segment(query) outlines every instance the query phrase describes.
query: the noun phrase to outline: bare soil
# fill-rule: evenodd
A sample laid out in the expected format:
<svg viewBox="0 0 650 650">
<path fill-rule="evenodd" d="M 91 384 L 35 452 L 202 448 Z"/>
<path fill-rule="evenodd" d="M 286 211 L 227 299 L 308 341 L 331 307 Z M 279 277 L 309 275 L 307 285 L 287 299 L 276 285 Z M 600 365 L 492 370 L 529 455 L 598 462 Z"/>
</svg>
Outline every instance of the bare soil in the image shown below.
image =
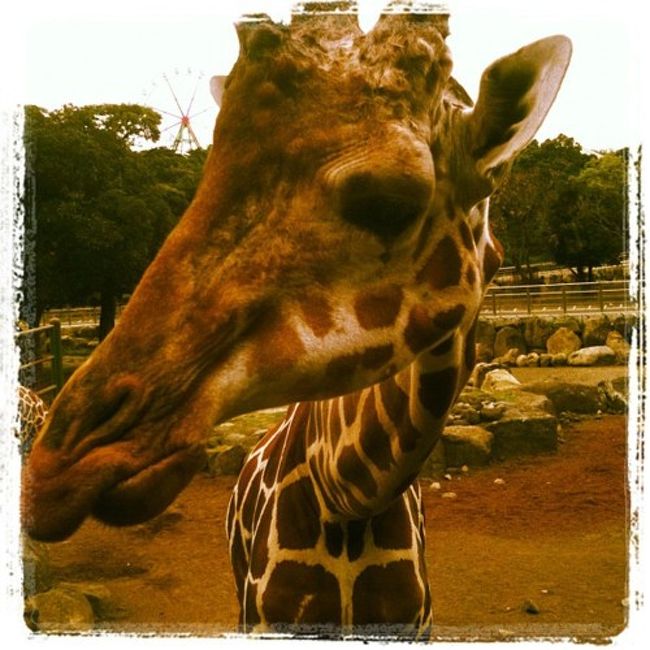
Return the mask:
<svg viewBox="0 0 650 650">
<path fill-rule="evenodd" d="M 434 597 L 435 635 L 439 638 L 484 639 L 510 637 L 567 637 L 603 641 L 625 628 L 628 566 L 628 494 L 626 484 L 626 422 L 623 416 L 606 416 L 563 425 L 563 442 L 556 454 L 517 459 L 450 477 L 437 489 L 428 482 L 422 484 L 427 516 L 427 562 Z M 213 635 L 236 630 L 238 611 L 228 557 L 224 523 L 227 503 L 235 478 L 198 475 L 167 512 L 144 525 L 113 530 L 89 520 L 70 540 L 48 547 L 52 574 L 57 581 L 100 584 L 104 591 L 98 609 L 98 630 L 138 633 Z M 456 498 L 443 497 L 442 493 L 454 491 Z"/>
</svg>

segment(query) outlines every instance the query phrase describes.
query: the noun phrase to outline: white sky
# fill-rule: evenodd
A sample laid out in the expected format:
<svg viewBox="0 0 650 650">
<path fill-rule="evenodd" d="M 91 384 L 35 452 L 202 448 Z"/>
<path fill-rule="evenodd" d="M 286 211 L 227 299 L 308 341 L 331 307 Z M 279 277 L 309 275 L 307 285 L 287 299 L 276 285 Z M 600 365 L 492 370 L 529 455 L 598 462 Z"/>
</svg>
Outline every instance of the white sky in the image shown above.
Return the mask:
<svg viewBox="0 0 650 650">
<path fill-rule="evenodd" d="M 208 145 L 216 111 L 207 89 L 210 75 L 228 72 L 237 55 L 237 42 L 232 24 L 244 10 L 264 10 L 276 17 L 289 14 L 290 0 L 246 0 L 232 3 L 215 0 L 183 0 L 172 3 L 159 0 L 112 0 L 106 3 L 72 0 L 23 0 L 15 15 L 11 69 L 17 101 L 55 109 L 65 103 L 75 104 L 132 102 L 153 104 L 157 108 L 176 113 L 172 97 L 164 84 L 163 73 L 169 77 L 184 109 L 199 83 L 193 110 L 205 112 L 193 122 L 202 145 Z M 574 43 L 573 59 L 562 90 L 538 137 L 542 140 L 563 133 L 573 137 L 587 149 L 603 149 L 637 145 L 640 140 L 642 23 L 647 23 L 640 13 L 643 3 L 632 0 L 592 0 L 588 2 L 573 0 L 449 0 L 452 33 L 449 42 L 454 60 L 454 74 L 475 99 L 481 71 L 495 59 L 541 37 L 564 32 Z M 369 24 L 384 4 L 383 0 L 359 0 L 363 18 Z"/>
</svg>

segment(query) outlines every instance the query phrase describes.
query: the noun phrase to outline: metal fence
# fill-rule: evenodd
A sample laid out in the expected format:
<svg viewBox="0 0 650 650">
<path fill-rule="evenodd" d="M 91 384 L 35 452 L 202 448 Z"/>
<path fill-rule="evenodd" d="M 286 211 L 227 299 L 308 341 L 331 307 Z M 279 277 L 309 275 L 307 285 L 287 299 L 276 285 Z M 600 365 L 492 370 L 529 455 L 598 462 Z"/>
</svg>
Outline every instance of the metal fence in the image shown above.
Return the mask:
<svg viewBox="0 0 650 650">
<path fill-rule="evenodd" d="M 99 323 L 100 317 L 100 307 L 95 306 L 91 307 L 54 308 L 45 311 L 43 317 L 43 321 L 48 322 L 54 319 L 58 319 L 63 326 L 82 325 L 95 325 Z M 125 305 L 118 305 L 115 317 L 119 317 Z"/>
<path fill-rule="evenodd" d="M 61 322 L 57 319 L 52 319 L 49 324 L 19 332 L 15 338 L 20 352 L 19 383 L 30 388 L 43 398 L 49 401 L 60 391 L 64 382 L 61 337 Z"/>
<path fill-rule="evenodd" d="M 624 314 L 636 311 L 636 306 L 629 293 L 629 280 L 624 280 L 611 281 L 538 285 L 493 286 L 488 289 L 481 312 L 482 316 L 551 315 L 569 314 L 583 315 L 609 313 Z"/>
</svg>

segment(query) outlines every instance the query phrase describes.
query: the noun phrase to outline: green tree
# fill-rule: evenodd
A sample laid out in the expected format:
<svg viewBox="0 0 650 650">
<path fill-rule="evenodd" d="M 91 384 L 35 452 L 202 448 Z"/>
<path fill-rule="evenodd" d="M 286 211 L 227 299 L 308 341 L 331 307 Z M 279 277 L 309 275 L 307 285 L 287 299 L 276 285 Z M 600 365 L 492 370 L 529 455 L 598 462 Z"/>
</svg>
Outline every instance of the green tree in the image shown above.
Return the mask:
<svg viewBox="0 0 650 650">
<path fill-rule="evenodd" d="M 28 175 L 27 181 L 32 200 L 27 203 L 30 221 L 36 221 L 36 290 L 37 320 L 45 307 L 97 303 L 101 306 L 100 337 L 105 336 L 114 324 L 117 298 L 130 291 L 189 202 L 198 181 L 205 152 L 183 157 L 163 149 L 135 152 L 132 148 L 136 140 L 158 140 L 160 116 L 151 109 L 135 105 L 98 105 L 79 107 L 68 105 L 50 112 L 34 106 L 27 106 L 25 131 Z"/>
<path fill-rule="evenodd" d="M 552 219 L 552 233 L 550 239 L 556 261 L 570 268 L 580 281 L 593 280 L 593 268 L 598 265 L 618 262 L 625 248 L 625 230 L 627 202 L 626 194 L 627 180 L 627 151 L 615 152 L 606 152 L 591 158 L 579 172 L 572 178 L 555 207 Z"/>
<path fill-rule="evenodd" d="M 532 281 L 531 263 L 551 258 L 552 251 L 549 245 L 549 238 L 552 232 L 553 215 L 556 207 L 567 190 L 574 175 L 578 173 L 590 158 L 573 139 L 564 135 L 559 135 L 555 139 L 547 140 L 540 144 L 536 141 L 531 142 L 516 160 L 509 174 L 491 201 L 491 219 L 497 236 L 502 242 L 506 251 L 506 264 L 513 265 L 523 281 Z"/>
</svg>

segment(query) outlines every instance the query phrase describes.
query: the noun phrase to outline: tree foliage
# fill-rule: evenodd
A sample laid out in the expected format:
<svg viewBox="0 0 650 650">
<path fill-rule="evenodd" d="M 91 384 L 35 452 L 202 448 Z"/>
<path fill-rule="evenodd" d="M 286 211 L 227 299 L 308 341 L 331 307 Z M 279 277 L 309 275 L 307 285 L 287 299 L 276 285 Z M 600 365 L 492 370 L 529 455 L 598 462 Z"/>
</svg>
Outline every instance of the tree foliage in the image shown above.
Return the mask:
<svg viewBox="0 0 650 650">
<path fill-rule="evenodd" d="M 136 139 L 158 140 L 160 116 L 151 109 L 135 105 L 96 105 L 80 107 L 68 105 L 51 112 L 34 106 L 27 106 L 25 131 L 28 177 L 27 182 L 33 196 L 27 207 L 34 206 L 36 227 L 36 288 L 37 318 L 46 307 L 100 303 L 101 307 L 100 336 L 104 336 L 114 324 L 116 299 L 130 292 L 159 247 L 190 201 L 199 179 L 205 155 L 205 151 L 196 151 L 190 156 L 181 156 L 164 149 L 135 151 L 131 148 Z"/>
<path fill-rule="evenodd" d="M 532 281 L 531 263 L 552 260 L 571 269 L 580 280 L 591 278 L 593 266 L 617 261 L 624 247 L 624 220 L 626 177 L 626 162 L 624 153 L 587 153 L 570 137 L 560 135 L 541 144 L 534 140 L 515 162 L 507 178 L 491 200 L 491 216 L 495 231 L 506 249 L 506 264 L 513 265 L 523 281 Z"/>
</svg>

